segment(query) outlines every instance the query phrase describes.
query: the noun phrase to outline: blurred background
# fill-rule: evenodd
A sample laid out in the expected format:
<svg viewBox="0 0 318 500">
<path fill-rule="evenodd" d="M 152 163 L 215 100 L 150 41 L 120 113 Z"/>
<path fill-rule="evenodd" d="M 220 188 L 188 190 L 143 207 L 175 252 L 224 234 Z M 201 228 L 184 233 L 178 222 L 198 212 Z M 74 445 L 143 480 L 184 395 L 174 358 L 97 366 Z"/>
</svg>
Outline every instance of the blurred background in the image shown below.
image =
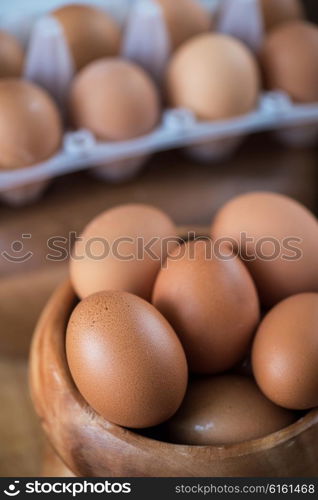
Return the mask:
<svg viewBox="0 0 318 500">
<path fill-rule="evenodd" d="M 303 3 L 305 8 L 307 12 L 308 18 L 317 23 L 318 21 L 318 7 L 317 3 L 313 0 L 303 0 Z"/>
<path fill-rule="evenodd" d="M 183 151 L 175 150 L 155 154 L 136 178 L 120 184 L 103 182 L 86 171 L 55 178 L 41 198 L 33 203 L 22 206 L 11 206 L 4 202 L 0 206 L 0 329 L 0 476 L 26 476 L 39 475 L 41 471 L 43 442 L 31 405 L 27 386 L 27 359 L 31 337 L 38 317 L 51 292 L 67 275 L 67 266 L 65 262 L 47 261 L 47 240 L 54 236 L 64 237 L 63 248 L 69 247 L 71 231 L 79 233 L 86 223 L 98 213 L 116 204 L 132 202 L 150 203 L 164 209 L 179 225 L 208 226 L 216 210 L 233 195 L 251 190 L 271 190 L 284 193 L 302 202 L 317 214 L 318 210 L 317 192 L 318 186 L 317 149 L 315 145 L 294 148 L 288 147 L 276 140 L 271 133 L 252 134 L 239 148 L 233 157 L 214 164 L 198 162 L 185 155 Z M 10 24 L 10 29 L 24 39 L 22 24 L 14 23 L 13 11 L 23 15 L 35 11 L 40 12 L 44 3 L 36 0 L 12 0 L 0 4 L 0 28 L 6 19 Z M 303 0 L 307 18 L 318 24 L 318 3 L 314 0 Z M 31 258 L 18 263 L 3 256 L 3 252 L 13 253 L 15 257 L 30 253 Z M 45 9 L 56 7 L 67 2 L 60 0 L 46 0 Z M 91 3 L 104 7 L 104 0 L 99 0 Z"/>
</svg>

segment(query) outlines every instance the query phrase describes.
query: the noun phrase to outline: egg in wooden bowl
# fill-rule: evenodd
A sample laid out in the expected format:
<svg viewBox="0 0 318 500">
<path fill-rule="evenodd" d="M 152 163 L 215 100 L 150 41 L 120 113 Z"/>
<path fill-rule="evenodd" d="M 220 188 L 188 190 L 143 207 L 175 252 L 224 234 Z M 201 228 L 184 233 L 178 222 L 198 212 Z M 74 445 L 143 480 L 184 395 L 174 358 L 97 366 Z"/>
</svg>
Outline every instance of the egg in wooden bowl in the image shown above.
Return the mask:
<svg viewBox="0 0 318 500">
<path fill-rule="evenodd" d="M 99 283 L 99 289 L 79 300 L 70 281 L 63 284 L 54 293 L 40 319 L 33 341 L 31 352 L 30 379 L 34 405 L 53 447 L 76 476 L 214 477 L 221 476 L 304 476 L 317 474 L 318 411 L 312 408 L 306 413 L 277 405 L 266 396 L 251 377 L 234 374 L 237 362 L 253 344 L 255 332 L 261 327 L 257 297 L 252 279 L 234 255 L 226 254 L 233 259 L 222 280 L 223 270 L 222 264 L 205 268 L 204 273 L 208 280 L 218 276 L 211 307 L 216 315 L 221 302 L 231 296 L 230 304 L 235 305 L 235 289 L 243 276 L 242 288 L 238 293 L 244 302 L 244 293 L 255 294 L 255 302 L 242 311 L 242 319 L 252 314 L 254 323 L 245 322 L 244 329 L 235 334 L 244 338 L 245 348 L 230 360 L 230 351 L 238 348 L 225 329 L 224 336 L 229 357 L 226 366 L 215 369 L 209 367 L 202 376 L 197 364 L 206 349 L 196 352 L 194 365 L 189 356 L 189 349 L 176 324 L 162 307 L 163 300 L 175 302 L 175 297 L 163 298 L 167 290 L 160 291 L 160 312 L 156 306 L 159 295 L 154 294 L 153 304 L 138 295 L 144 289 L 136 286 L 139 280 L 150 278 L 142 269 L 145 261 L 138 262 L 139 273 L 135 274 L 130 270 L 138 261 L 138 246 L 131 245 L 130 254 L 136 252 L 125 267 L 130 276 L 121 289 L 106 279 Z M 159 220 L 166 220 L 165 237 L 173 242 L 168 258 L 174 258 L 178 247 L 181 261 L 188 246 L 186 230 L 178 231 L 168 216 L 147 206 L 140 205 L 138 209 L 144 212 L 143 226 L 134 218 L 130 219 L 129 232 L 137 238 L 142 234 L 147 216 L 153 221 L 143 241 L 147 249 L 158 231 Z M 188 290 L 186 308 L 179 310 L 185 319 L 187 310 L 194 319 L 196 294 L 191 292 L 193 283 L 192 272 L 198 273 L 195 254 L 194 261 L 189 263 L 186 256 L 183 265 L 190 268 L 188 280 L 181 272 L 180 291 Z M 161 272 L 168 273 L 167 256 L 158 251 L 157 273 L 151 274 L 153 290 Z M 206 245 L 201 242 L 212 241 L 206 228 L 195 228 L 200 250 Z M 112 219 L 118 235 L 123 237 L 115 210 Z M 214 337 L 213 321 L 206 327 L 206 335 Z M 131 287 L 135 280 L 135 294 L 126 290 L 127 284 Z M 134 207 L 127 205 L 120 209 L 128 214 Z M 187 335 L 194 336 L 196 330 L 194 324 Z M 174 280 L 179 281 L 173 264 Z M 199 340 L 205 339 L 202 327 Z M 77 253 L 79 269 L 82 261 Z M 200 285 L 207 294 L 212 292 Z M 207 346 L 213 350 L 217 344 Z M 220 320 L 219 335 L 223 326 Z M 105 229 L 105 238 L 110 229 Z"/>
</svg>

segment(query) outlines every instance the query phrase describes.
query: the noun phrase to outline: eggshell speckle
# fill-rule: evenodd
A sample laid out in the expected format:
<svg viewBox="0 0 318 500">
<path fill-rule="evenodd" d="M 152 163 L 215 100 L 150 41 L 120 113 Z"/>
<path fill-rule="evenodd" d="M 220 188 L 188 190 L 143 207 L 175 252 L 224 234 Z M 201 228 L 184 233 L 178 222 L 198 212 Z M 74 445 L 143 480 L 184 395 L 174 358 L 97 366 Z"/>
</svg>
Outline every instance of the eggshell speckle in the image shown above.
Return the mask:
<svg viewBox="0 0 318 500">
<path fill-rule="evenodd" d="M 264 396 L 251 378 L 231 374 L 222 376 L 199 379 L 190 382 L 185 398 L 180 408 L 176 414 L 164 427 L 164 432 L 170 441 L 181 444 L 196 445 L 213 445 L 218 446 L 229 445 L 263 437 L 282 429 L 295 421 L 295 416 L 290 412 L 275 405 Z"/>
<path fill-rule="evenodd" d="M 318 292 L 318 221 L 306 208 L 299 203 L 285 196 L 276 193 L 258 192 L 252 192 L 237 197 L 230 201 L 221 208 L 212 224 L 212 237 L 216 240 L 222 238 L 230 238 L 235 241 L 237 247 L 253 277 L 258 289 L 262 304 L 266 307 L 270 307 L 288 296 L 303 292 Z"/>
<path fill-rule="evenodd" d="M 38 163 L 47 159 L 55 153 L 60 146 L 62 138 L 62 123 L 57 107 L 49 95 L 41 88 L 28 82 L 17 79 L 2 79 L 0 83 L 0 169 L 15 169 Z"/>
<path fill-rule="evenodd" d="M 155 85 L 147 74 L 135 64 L 118 59 L 103 59 L 92 63 L 79 73 L 73 83 L 70 96 L 70 111 L 75 126 L 90 129 L 100 140 L 125 140 L 144 135 L 149 132 L 158 124 L 160 117 L 160 109 L 159 96 Z"/>
<path fill-rule="evenodd" d="M 261 56 L 261 60 L 264 72 L 267 88 L 275 90 L 282 90 L 289 94 L 295 102 L 306 103 L 314 102 L 318 101 L 318 28 L 316 25 L 301 21 L 295 21 L 293 22 L 284 24 L 273 30 L 267 38 L 264 45 Z"/>
<path fill-rule="evenodd" d="M 252 362 L 254 374 L 257 382 L 264 394 L 274 402 L 284 407 L 297 410 L 309 409 L 318 406 L 318 294 L 311 293 L 295 295 L 283 301 L 270 311 L 264 319 L 259 328 L 254 341 L 252 353 Z"/>
<path fill-rule="evenodd" d="M 251 111 L 257 104 L 260 83 L 258 67 L 252 53 L 239 41 L 229 36 L 217 34 L 204 34 L 193 38 L 177 50 L 173 56 L 169 65 L 166 78 L 167 94 L 169 102 L 172 106 L 190 109 L 200 120 L 215 120 L 237 116 Z"/>
<path fill-rule="evenodd" d="M 149 300 L 156 276 L 162 263 L 165 259 L 168 251 L 176 245 L 177 230 L 170 218 L 155 207 L 139 204 L 129 204 L 113 208 L 101 214 L 91 221 L 75 244 L 70 264 L 70 272 L 73 285 L 78 295 L 82 298 L 99 291 L 106 290 L 120 290 L 130 292 Z M 166 247 L 161 241 L 166 238 L 171 238 L 171 242 Z M 143 252 L 148 244 L 150 252 Z"/>
<path fill-rule="evenodd" d="M 175 49 L 187 40 L 201 33 L 207 32 L 211 27 L 212 22 L 209 13 L 201 6 L 199 1 L 195 0 L 179 0 L 175 1 L 167 0 L 156 0 L 162 9 L 163 14 L 167 27 L 170 38 L 172 49 Z"/>
<path fill-rule="evenodd" d="M 114 20 L 102 10 L 85 5 L 71 4 L 62 7 L 52 12 L 52 14 L 59 22 L 63 29 L 65 37 L 68 43 L 77 69 L 79 70 L 92 61 L 98 59 L 109 56 L 114 56 L 119 53 L 121 36 L 119 28 Z"/>
<path fill-rule="evenodd" d="M 153 304 L 165 316 L 176 331 L 186 352 L 190 370 L 200 373 L 216 373 L 229 369 L 242 359 L 246 353 L 259 320 L 259 304 L 254 284 L 247 270 L 238 257 L 232 255 L 231 259 L 227 260 L 209 256 L 208 241 L 197 241 L 186 244 L 183 258 L 176 258 L 179 252 L 178 248 L 171 253 L 164 268 L 160 271 L 155 284 L 153 295 Z"/>
<path fill-rule="evenodd" d="M 110 422 L 133 428 L 140 428 L 157 425 L 171 417 L 181 404 L 187 386 L 187 366 L 185 356 L 179 340 L 168 322 L 146 301 L 128 293 L 110 291 L 92 295 L 78 304 L 72 314 L 67 328 L 66 343 L 67 359 L 72 376 L 80 392 L 93 409 Z"/>
<path fill-rule="evenodd" d="M 22 47 L 16 38 L 10 34 L 4 31 L 0 31 L 0 78 L 15 77 L 20 77 L 22 73 L 24 58 L 24 52 Z"/>
</svg>

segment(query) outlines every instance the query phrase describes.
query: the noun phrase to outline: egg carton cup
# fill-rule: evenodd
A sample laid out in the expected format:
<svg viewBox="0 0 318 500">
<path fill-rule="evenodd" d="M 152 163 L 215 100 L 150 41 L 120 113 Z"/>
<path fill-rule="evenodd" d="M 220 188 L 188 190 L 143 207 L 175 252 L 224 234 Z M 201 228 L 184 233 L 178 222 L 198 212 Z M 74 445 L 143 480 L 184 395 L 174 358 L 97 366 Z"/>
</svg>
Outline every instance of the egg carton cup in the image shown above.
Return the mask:
<svg viewBox="0 0 318 500">
<path fill-rule="evenodd" d="M 149 158 L 149 155 L 144 155 L 134 158 L 124 159 L 119 161 L 113 162 L 103 165 L 98 166 L 91 169 L 91 174 L 98 179 L 109 182 L 114 184 L 123 182 L 128 181 L 136 177 L 143 168 Z"/>
<path fill-rule="evenodd" d="M 35 22 L 53 10 L 61 7 L 68 3 L 72 3 L 88 5 L 98 8 L 110 14 L 122 27 L 126 21 L 131 5 L 134 0 L 76 0 L 76 2 L 65 0 L 47 0 L 43 1 L 39 0 L 11 0 L 1 2 L 0 17 L 0 29 L 8 30 L 13 35 L 26 47 L 28 43 Z"/>
<path fill-rule="evenodd" d="M 57 176 L 88 168 L 96 176 L 109 182 L 120 182 L 131 178 L 140 171 L 149 155 L 155 152 L 180 147 L 190 155 L 201 161 L 214 163 L 222 161 L 233 153 L 248 133 L 266 130 L 276 130 L 279 138 L 290 145 L 301 146 L 315 141 L 318 124 L 318 104 L 306 105 L 293 105 L 288 96 L 280 92 L 262 94 L 257 109 L 245 116 L 216 122 L 199 122 L 188 109 L 174 109 L 164 111 L 160 125 L 146 136 L 122 142 L 99 142 L 89 130 L 65 131 L 62 147 L 52 158 L 40 164 L 12 171 L 0 171 L 0 197 L 7 202 L 22 205 L 36 200 L 51 179 Z M 121 56 L 139 64 L 149 72 L 160 87 L 165 66 L 171 54 L 171 46 L 161 10 L 154 0 L 105 0 L 87 2 L 104 8 L 125 26 Z M 46 9 L 42 6 L 30 30 L 24 77 L 46 88 L 55 100 L 66 118 L 65 105 L 74 73 L 74 63 L 58 21 L 50 16 L 48 10 L 57 7 L 63 2 L 59 0 L 49 0 Z M 217 31 L 238 37 L 257 52 L 264 35 L 259 0 L 202 0 L 214 21 L 214 27 Z M 19 29 L 26 37 L 20 15 Z M 0 26 L 3 27 L 3 18 L 0 13 Z"/>
<path fill-rule="evenodd" d="M 277 131 L 274 134 L 276 139 L 281 143 L 286 146 L 296 148 L 308 147 L 312 147 L 317 144 L 318 140 L 318 124 L 314 124 L 314 125 L 294 126 L 287 127 Z"/>
<path fill-rule="evenodd" d="M 200 144 L 184 148 L 185 153 L 189 158 L 202 163 L 216 163 L 223 162 L 230 158 L 236 151 L 245 138 L 240 136 L 238 137 L 234 137 L 210 141 Z"/>
<path fill-rule="evenodd" d="M 153 0 L 137 0 L 132 7 L 125 32 L 122 51 L 124 57 L 137 63 L 147 71 L 160 86 L 163 80 L 164 70 L 171 55 L 171 44 L 160 6 Z M 211 17 L 211 26 L 218 32 L 234 36 L 249 46 L 253 52 L 258 52 L 263 43 L 264 35 L 264 27 L 259 0 L 213 0 L 204 4 Z M 205 143 L 185 148 L 186 154 L 191 158 L 204 163 L 224 161 L 232 155 L 243 141 L 244 137 L 231 138 L 209 141 Z"/>
<path fill-rule="evenodd" d="M 122 56 L 137 63 L 147 71 L 160 86 L 162 82 L 165 68 L 171 55 L 171 43 L 161 8 L 155 0 L 134 0 L 127 21 L 124 33 L 122 49 Z M 260 0 L 210 0 L 202 3 L 211 19 L 211 27 L 215 31 L 236 37 L 249 46 L 253 52 L 258 52 L 263 43 L 264 35 L 264 28 L 260 5 Z"/>
<path fill-rule="evenodd" d="M 117 182 L 127 176 L 126 166 L 130 175 L 133 169 L 132 165 L 136 159 L 140 159 L 156 152 L 176 148 L 186 148 L 198 145 L 202 146 L 204 142 L 236 140 L 254 132 L 271 130 L 276 131 L 294 126 L 301 127 L 310 125 L 318 129 L 318 104 L 294 105 L 286 94 L 279 92 L 271 92 L 262 94 L 256 110 L 246 115 L 227 120 L 215 122 L 201 122 L 196 119 L 192 112 L 186 109 L 176 109 L 166 110 L 163 115 L 161 124 L 152 132 L 145 136 L 131 140 L 119 142 L 99 142 L 89 130 L 82 130 L 65 133 L 62 148 L 56 155 L 43 163 L 17 170 L 0 172 L 0 193 L 4 193 L 11 189 L 29 185 L 37 182 L 46 181 L 55 177 L 76 171 L 101 167 L 108 171 L 109 178 L 113 175 Z M 116 172 L 116 164 L 122 166 Z M 226 147 L 233 146 L 230 141 Z"/>
<path fill-rule="evenodd" d="M 37 84 L 46 90 L 54 99 L 64 117 L 71 84 L 75 74 L 75 64 L 62 30 L 60 23 L 54 18 L 50 16 L 45 16 L 34 23 L 33 28 L 28 47 L 24 71 L 24 78 Z"/>
<path fill-rule="evenodd" d="M 157 84 L 161 85 L 165 71 L 172 49 L 169 35 L 161 7 L 155 0 L 133 0 L 130 5 L 123 1 L 108 0 L 105 4 L 112 15 L 118 20 L 118 10 L 126 11 L 126 19 L 124 23 L 121 56 L 136 63 L 145 69 L 153 78 Z M 24 77 L 46 89 L 56 101 L 63 114 L 65 108 L 72 80 L 75 74 L 75 64 L 71 54 L 60 23 L 48 12 L 34 21 L 29 35 L 24 72 Z M 231 35 L 240 39 L 256 52 L 262 44 L 264 36 L 264 31 L 259 0 L 211 0 L 205 3 L 207 15 L 211 17 L 211 28 L 219 32 Z"/>
<path fill-rule="evenodd" d="M 0 191 L 0 201 L 5 203 L 6 205 L 14 207 L 18 207 L 26 205 L 32 203 L 34 203 L 40 199 L 50 183 L 51 182 L 47 180 L 43 180 L 19 187 L 14 187 L 9 189 L 5 191 Z"/>
<path fill-rule="evenodd" d="M 79 0 L 75 3 L 92 5 L 110 14 L 124 29 L 122 55 L 137 62 L 153 75 L 157 81 L 161 81 L 163 69 L 171 54 L 171 45 L 160 7 L 154 0 Z M 211 23 L 217 31 L 235 36 L 249 45 L 252 50 L 257 50 L 262 41 L 264 33 L 259 0 L 199 0 L 211 18 Z M 6 29 L 19 39 L 26 47 L 34 35 L 34 25 L 44 17 L 48 17 L 51 11 L 67 3 L 65 0 L 49 0 L 42 2 L 31 0 L 23 2 L 23 6 L 21 10 L 21 0 L 11 0 L 11 2 L 2 6 L 0 16 L 0 29 Z M 50 57 L 44 57 L 52 54 L 50 49 L 46 53 L 46 45 L 40 44 L 36 52 L 44 54 L 43 61 L 46 68 Z M 59 66 L 52 65 L 54 70 L 60 73 Z M 50 27 L 47 26 L 47 33 L 49 37 Z M 53 82 L 49 82 L 49 89 Z M 44 79 L 41 75 L 40 80 Z"/>
<path fill-rule="evenodd" d="M 217 6 L 215 15 L 216 19 L 215 26 L 216 31 L 225 34 L 230 35 L 240 40 L 250 48 L 253 52 L 258 53 L 262 46 L 264 41 L 265 31 L 260 0 L 220 0 Z"/>
<path fill-rule="evenodd" d="M 131 10 L 124 33 L 121 54 L 125 58 L 136 63 L 144 69 L 151 75 L 157 84 L 161 85 L 165 68 L 171 54 L 171 44 L 160 6 L 154 0 L 137 0 Z"/>
</svg>

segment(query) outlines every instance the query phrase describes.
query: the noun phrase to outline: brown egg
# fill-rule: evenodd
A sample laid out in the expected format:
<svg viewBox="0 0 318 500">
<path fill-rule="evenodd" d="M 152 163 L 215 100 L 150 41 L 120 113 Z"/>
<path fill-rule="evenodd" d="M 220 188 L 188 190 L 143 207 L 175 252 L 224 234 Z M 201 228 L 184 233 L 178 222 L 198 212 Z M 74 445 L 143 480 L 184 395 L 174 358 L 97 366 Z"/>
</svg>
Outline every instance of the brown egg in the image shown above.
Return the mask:
<svg viewBox="0 0 318 500">
<path fill-rule="evenodd" d="M 167 319 L 176 331 L 186 352 L 190 370 L 199 373 L 215 373 L 224 371 L 232 367 L 243 358 L 251 342 L 252 337 L 260 319 L 259 305 L 255 287 L 253 282 L 243 263 L 234 255 L 229 259 L 224 259 L 209 255 L 209 242 L 198 240 L 185 245 L 182 256 L 178 257 L 180 250 L 176 248 L 169 256 L 165 266 L 158 275 L 153 292 L 153 304 Z"/>
<path fill-rule="evenodd" d="M 156 208 L 151 206 L 139 204 L 130 204 L 115 207 L 101 214 L 91 221 L 75 244 L 70 264 L 70 271 L 73 285 L 78 295 L 82 298 L 99 291 L 106 290 L 119 290 L 131 292 L 146 299 L 150 298 L 154 281 L 162 263 L 166 257 L 168 251 L 176 245 L 177 233 L 176 228 L 168 216 Z M 172 241 L 168 244 L 168 239 Z"/>
<path fill-rule="evenodd" d="M 22 47 L 16 38 L 4 31 L 0 31 L 0 78 L 15 77 L 20 77 L 22 73 L 24 58 L 24 52 Z"/>
<path fill-rule="evenodd" d="M 28 166 L 46 160 L 56 152 L 60 146 L 62 138 L 62 124 L 57 107 L 49 95 L 41 88 L 28 82 L 17 79 L 2 79 L 0 83 L 0 169 L 13 169 Z"/>
<path fill-rule="evenodd" d="M 261 0 L 261 6 L 266 32 L 271 30 L 279 25 L 288 21 L 292 21 L 298 19 L 302 19 L 304 16 L 304 10 L 300 1 L 301 0 Z"/>
<path fill-rule="evenodd" d="M 205 120 L 215 120 L 233 117 L 249 112 L 256 106 L 259 93 L 259 74 L 256 62 L 251 52 L 239 41 L 229 36 L 217 34 L 207 34 L 198 36 L 186 43 L 174 54 L 168 67 L 166 82 L 168 99 L 172 106 L 187 108 L 194 112 L 198 119 Z"/>
<path fill-rule="evenodd" d="M 212 25 L 212 21 L 208 12 L 201 6 L 199 1 L 195 0 L 179 0 L 175 1 L 167 0 L 156 0 L 162 9 L 163 14 L 167 27 L 172 47 L 173 50 L 189 39 L 201 33 L 209 31 Z"/>
<path fill-rule="evenodd" d="M 264 437 L 289 425 L 295 421 L 295 416 L 290 412 L 275 405 L 262 394 L 253 380 L 247 377 L 229 374 L 221 376 L 198 379 L 190 382 L 185 398 L 180 408 L 174 417 L 164 425 L 164 433 L 170 441 L 180 444 L 193 445 L 211 445 L 220 446 L 233 444 Z"/>
<path fill-rule="evenodd" d="M 261 323 L 254 341 L 252 353 L 252 362 L 254 374 L 257 382 L 264 394 L 274 402 L 284 407 L 297 410 L 304 410 L 318 406 L 318 294 L 311 293 L 295 295 L 284 300 L 271 310 Z"/>
<path fill-rule="evenodd" d="M 120 30 L 115 21 L 101 10 L 85 5 L 71 4 L 62 7 L 52 12 L 52 14 L 59 22 L 63 28 L 66 39 L 68 43 L 77 69 L 79 70 L 89 63 L 97 59 L 110 56 L 114 56 L 119 53 L 121 37 Z"/>
<path fill-rule="evenodd" d="M 318 101 L 318 27 L 307 22 L 299 21 L 287 23 L 279 27 L 270 33 L 265 42 L 261 56 L 261 60 L 264 72 L 267 88 L 276 90 L 278 89 L 288 93 L 295 102 L 306 103 Z"/>
<path fill-rule="evenodd" d="M 112 423 L 134 428 L 140 428 L 154 426 L 170 418 L 180 406 L 186 390 L 187 382 L 187 366 L 184 352 L 176 335 L 169 324 L 151 304 L 129 293 L 109 291 L 95 294 L 80 302 L 72 313 L 67 329 L 66 342 L 67 359 L 72 376 L 80 392 L 92 408 Z"/>
<path fill-rule="evenodd" d="M 212 238 L 217 239 L 232 239 L 253 277 L 258 289 L 262 304 L 266 307 L 270 307 L 288 296 L 303 292 L 318 291 L 318 221 L 305 207 L 293 200 L 280 194 L 264 192 L 252 192 L 237 197 L 230 201 L 221 208 L 212 224 Z"/>
<path fill-rule="evenodd" d="M 70 101 L 70 109 L 74 124 L 79 128 L 83 127 L 92 131 L 100 140 L 126 140 L 149 133 L 159 122 L 160 114 L 159 96 L 155 85 L 147 74 L 135 64 L 119 59 L 103 59 L 88 65 L 75 79 L 71 90 Z"/>
</svg>

